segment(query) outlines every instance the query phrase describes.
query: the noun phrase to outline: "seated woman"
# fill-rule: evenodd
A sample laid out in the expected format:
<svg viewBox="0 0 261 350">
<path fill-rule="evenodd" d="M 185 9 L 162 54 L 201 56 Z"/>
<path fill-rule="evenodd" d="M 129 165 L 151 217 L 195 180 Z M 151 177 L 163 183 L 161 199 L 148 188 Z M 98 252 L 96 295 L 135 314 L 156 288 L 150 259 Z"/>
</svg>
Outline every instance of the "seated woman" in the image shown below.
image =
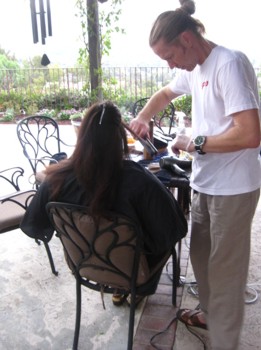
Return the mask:
<svg viewBox="0 0 261 350">
<path fill-rule="evenodd" d="M 187 222 L 181 210 L 174 197 L 160 181 L 154 175 L 137 163 L 129 159 L 126 131 L 122 123 L 121 114 L 118 108 L 110 101 L 92 105 L 87 111 L 84 117 L 79 130 L 76 147 L 71 157 L 60 162 L 49 166 L 46 171 L 46 177 L 33 199 L 27 211 L 21 224 L 22 231 L 32 238 L 40 239 L 44 237 L 51 238 L 54 232 L 45 209 L 46 204 L 51 201 L 64 202 L 88 206 L 94 216 L 99 217 L 104 211 L 109 210 L 115 211 L 131 218 L 141 225 L 144 235 L 144 240 L 149 266 L 156 264 L 163 255 L 169 251 L 170 247 L 186 235 L 187 231 Z M 119 304 L 123 299 L 117 300 L 116 294 L 113 298 L 114 304 Z"/>
</svg>

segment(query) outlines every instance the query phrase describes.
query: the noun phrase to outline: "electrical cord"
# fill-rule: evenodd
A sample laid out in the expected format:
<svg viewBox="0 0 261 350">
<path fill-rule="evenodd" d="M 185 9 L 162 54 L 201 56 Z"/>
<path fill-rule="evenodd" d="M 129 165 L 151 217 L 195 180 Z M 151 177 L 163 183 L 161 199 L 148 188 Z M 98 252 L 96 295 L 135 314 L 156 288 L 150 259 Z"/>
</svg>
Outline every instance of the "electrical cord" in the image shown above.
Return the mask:
<svg viewBox="0 0 261 350">
<path fill-rule="evenodd" d="M 153 342 L 153 341 L 156 337 L 165 333 L 176 320 L 177 322 L 177 317 L 175 316 L 170 322 L 164 330 L 159 332 L 152 336 L 150 340 L 150 344 L 153 348 L 157 350 L 162 350 L 156 346 Z"/>
<path fill-rule="evenodd" d="M 252 286 L 257 286 L 257 284 L 253 284 L 251 285 L 247 284 L 246 286 L 245 297 L 245 304 L 251 304 L 255 303 L 258 299 L 259 298 L 259 294 L 258 291 Z M 186 283 L 182 283 L 188 285 L 187 290 L 188 293 L 197 298 L 198 298 L 198 290 L 197 283 L 195 282 L 190 282 Z"/>
<path fill-rule="evenodd" d="M 180 285 L 187 285 L 187 289 L 188 293 L 192 295 L 196 298 L 198 298 L 198 288 L 197 283 L 196 281 L 186 282 L 186 280 L 184 276 L 180 276 L 180 280 L 179 281 Z M 245 301 L 246 304 L 250 304 L 255 302 L 258 300 L 259 294 L 258 296 L 258 291 L 253 287 L 256 286 L 260 286 L 261 284 L 247 284 L 246 287 L 246 294 L 251 295 L 252 293 L 253 297 L 251 298 L 246 298 Z M 165 329 L 159 332 L 152 336 L 150 340 L 150 344 L 154 349 L 158 350 L 162 350 L 155 344 L 154 343 L 155 338 L 167 332 L 171 325 L 176 321 L 177 321 L 177 317 L 175 316 L 169 323 Z M 207 350 L 207 346 L 203 338 L 198 333 L 193 331 L 193 330 L 186 325 L 187 330 L 192 334 L 197 337 L 200 342 L 202 343 L 204 350 Z M 169 262 L 166 266 L 166 269 L 168 277 L 172 280 L 172 274 L 170 274 L 169 269 L 169 265 L 173 263 Z M 200 308 L 200 304 L 199 303 L 195 309 L 199 309 Z"/>
<path fill-rule="evenodd" d="M 260 286 L 261 284 L 257 284 L 253 283 L 251 284 L 247 284 L 245 294 L 246 294 L 245 299 L 245 304 L 250 304 L 254 303 L 258 300 L 259 296 L 259 294 L 256 288 L 253 287 Z M 180 276 L 179 283 L 179 284 L 184 286 L 187 285 L 187 292 L 193 296 L 197 298 L 198 298 L 198 290 L 197 281 L 187 282 L 184 276 Z M 166 271 L 168 276 L 170 280 L 173 280 L 172 273 L 170 273 L 169 269 L 169 265 L 172 265 L 172 262 L 168 262 L 166 266 Z"/>
<path fill-rule="evenodd" d="M 203 338 L 196 332 L 195 332 L 190 328 L 186 325 L 187 330 L 192 334 L 197 337 L 200 342 L 202 343 L 204 350 L 207 350 L 207 347 L 205 343 Z"/>
<path fill-rule="evenodd" d="M 246 292 L 245 302 L 246 304 L 250 304 L 254 303 L 258 300 L 259 296 L 258 290 L 253 287 L 261 286 L 261 284 L 257 283 L 253 283 L 251 284 L 247 284 L 245 294 Z M 179 281 L 179 285 L 183 286 L 187 285 L 187 291 L 188 293 L 196 298 L 198 298 L 198 286 L 196 281 L 194 281 L 186 282 L 186 278 L 184 276 L 180 276 Z M 153 342 L 157 336 L 158 336 L 165 333 L 174 322 L 177 321 L 177 317 L 175 316 L 164 330 L 155 334 L 150 340 L 150 344 L 153 348 L 157 350 L 162 350 L 156 346 Z M 198 339 L 202 344 L 204 348 L 204 350 L 207 350 L 207 346 L 203 338 L 198 333 L 193 331 L 193 330 L 186 325 L 187 330 L 192 334 L 198 338 Z M 173 273 L 169 271 L 170 269 L 170 265 L 172 265 L 171 271 L 172 269 L 173 271 L 173 263 L 169 261 L 166 265 L 166 270 L 168 277 L 172 282 L 173 278 Z M 200 304 L 198 304 L 196 308 L 196 309 L 200 309 Z"/>
</svg>

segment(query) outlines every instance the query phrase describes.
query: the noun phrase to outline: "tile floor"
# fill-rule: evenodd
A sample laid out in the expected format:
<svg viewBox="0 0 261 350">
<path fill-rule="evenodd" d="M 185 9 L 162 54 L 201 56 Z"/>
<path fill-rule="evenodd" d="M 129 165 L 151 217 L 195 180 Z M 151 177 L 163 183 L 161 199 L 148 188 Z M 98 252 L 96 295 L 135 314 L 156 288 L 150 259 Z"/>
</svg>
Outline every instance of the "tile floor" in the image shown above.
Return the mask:
<svg viewBox="0 0 261 350">
<path fill-rule="evenodd" d="M 172 305 L 172 282 L 170 278 L 172 271 L 172 263 L 169 261 L 163 271 L 156 293 L 153 295 L 148 297 L 142 312 L 134 340 L 134 345 L 133 350 L 150 350 L 154 349 L 169 350 L 173 348 L 175 340 L 177 325 L 177 321 L 172 322 L 175 317 L 177 311 L 180 307 L 182 301 L 182 297 L 184 289 L 184 285 L 180 285 L 177 289 L 176 307 Z M 181 258 L 180 262 L 181 272 L 181 276 L 186 276 L 189 257 L 189 250 L 186 243 L 189 239 L 189 235 L 182 241 L 181 250 Z"/>
</svg>

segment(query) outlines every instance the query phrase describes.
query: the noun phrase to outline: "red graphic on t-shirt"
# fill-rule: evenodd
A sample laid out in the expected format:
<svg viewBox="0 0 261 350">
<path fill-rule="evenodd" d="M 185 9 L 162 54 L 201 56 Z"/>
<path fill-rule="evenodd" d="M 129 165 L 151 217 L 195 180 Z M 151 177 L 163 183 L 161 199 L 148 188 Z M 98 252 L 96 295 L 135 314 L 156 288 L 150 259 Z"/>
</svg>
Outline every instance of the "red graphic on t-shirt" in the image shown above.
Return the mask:
<svg viewBox="0 0 261 350">
<path fill-rule="evenodd" d="M 202 83 L 202 89 L 205 87 L 207 87 L 209 82 L 207 81 L 206 81 Z"/>
</svg>

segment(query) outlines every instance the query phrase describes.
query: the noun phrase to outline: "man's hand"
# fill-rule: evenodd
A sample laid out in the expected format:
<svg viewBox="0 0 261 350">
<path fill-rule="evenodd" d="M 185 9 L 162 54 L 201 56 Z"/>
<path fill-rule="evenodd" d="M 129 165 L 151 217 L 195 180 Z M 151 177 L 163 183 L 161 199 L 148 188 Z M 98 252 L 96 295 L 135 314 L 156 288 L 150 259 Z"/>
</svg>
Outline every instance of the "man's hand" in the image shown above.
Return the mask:
<svg viewBox="0 0 261 350">
<path fill-rule="evenodd" d="M 142 119 L 139 115 L 132 120 L 131 120 L 130 124 L 130 128 L 139 136 L 143 138 L 148 137 L 149 135 L 149 125 L 146 121 L 142 120 Z"/>
<path fill-rule="evenodd" d="M 179 151 L 182 150 L 184 151 L 191 152 L 195 151 L 194 145 L 192 141 L 191 137 L 183 134 L 178 134 L 173 141 L 171 148 L 174 153 L 179 154 Z"/>
</svg>

